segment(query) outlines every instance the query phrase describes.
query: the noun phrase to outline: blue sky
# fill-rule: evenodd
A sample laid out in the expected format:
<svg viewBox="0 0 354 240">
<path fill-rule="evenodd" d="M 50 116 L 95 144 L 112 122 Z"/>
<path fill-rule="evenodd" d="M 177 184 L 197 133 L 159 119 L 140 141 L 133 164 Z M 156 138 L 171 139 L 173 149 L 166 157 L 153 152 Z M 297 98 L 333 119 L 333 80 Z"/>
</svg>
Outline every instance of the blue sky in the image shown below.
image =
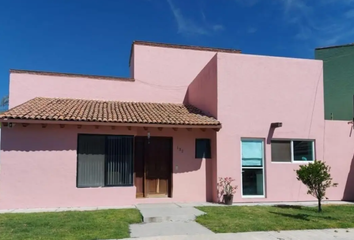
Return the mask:
<svg viewBox="0 0 354 240">
<path fill-rule="evenodd" d="M 240 49 L 245 53 L 291 57 L 312 58 L 315 47 L 350 43 L 354 41 L 354 0 L 157 0 L 7 0 L 1 0 L 0 5 L 0 97 L 8 93 L 9 69 L 23 69 L 103 75 L 129 76 L 128 60 L 132 41 L 139 40 Z"/>
</svg>

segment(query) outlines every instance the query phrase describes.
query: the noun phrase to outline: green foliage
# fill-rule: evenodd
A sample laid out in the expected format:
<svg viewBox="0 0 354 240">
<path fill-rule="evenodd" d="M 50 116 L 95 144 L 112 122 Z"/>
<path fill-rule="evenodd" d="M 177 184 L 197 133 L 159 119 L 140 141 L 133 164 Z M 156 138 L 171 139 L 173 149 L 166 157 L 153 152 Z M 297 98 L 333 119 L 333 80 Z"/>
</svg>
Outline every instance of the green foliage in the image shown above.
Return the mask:
<svg viewBox="0 0 354 240">
<path fill-rule="evenodd" d="M 3 97 L 2 98 L 0 101 L 0 107 L 7 107 L 9 102 L 9 96 L 8 95 Z"/>
<path fill-rule="evenodd" d="M 4 111 L 4 108 L 5 110 L 8 106 L 9 100 L 9 96 L 7 95 L 3 97 L 2 98 L 0 101 L 0 113 Z M 1 125 L 2 125 L 0 122 L 0 127 L 1 129 Z"/>
<path fill-rule="evenodd" d="M 325 162 L 315 160 L 315 162 L 305 165 L 301 165 L 297 171 L 296 169 L 297 179 L 309 188 L 307 193 L 317 198 L 318 202 L 318 212 L 322 211 L 321 204 L 322 199 L 325 198 L 327 188 L 331 187 L 335 187 L 339 184 L 335 183 L 332 183 L 332 179 L 330 173 L 330 166 L 325 164 Z"/>
</svg>

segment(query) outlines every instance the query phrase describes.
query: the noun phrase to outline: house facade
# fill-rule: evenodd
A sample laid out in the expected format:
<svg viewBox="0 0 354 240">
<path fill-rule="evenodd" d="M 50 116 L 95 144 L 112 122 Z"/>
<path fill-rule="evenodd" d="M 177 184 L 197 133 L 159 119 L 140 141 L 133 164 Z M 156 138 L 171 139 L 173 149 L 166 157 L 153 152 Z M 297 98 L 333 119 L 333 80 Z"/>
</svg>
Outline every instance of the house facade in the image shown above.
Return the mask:
<svg viewBox="0 0 354 240">
<path fill-rule="evenodd" d="M 354 67 L 353 69 L 354 61 L 354 44 L 346 44 L 348 45 L 333 46 L 329 47 L 317 48 L 315 51 L 315 58 L 323 61 L 324 69 L 324 85 L 325 107 L 325 120 L 347 120 L 349 121 L 353 120 L 353 109 Z"/>
<path fill-rule="evenodd" d="M 296 59 L 242 54 L 236 50 L 207 48 L 144 42 L 133 42 L 130 59 L 131 78 L 125 78 L 17 70 L 10 70 L 9 111 L 0 115 L 0 120 L 4 126 L 2 132 L 0 183 L 0 209 L 111 206 L 141 203 L 174 202 L 218 202 L 217 182 L 220 177 L 233 177 L 238 188 L 233 202 L 313 201 L 307 193 L 306 187 L 296 180 L 295 170 L 301 165 L 318 159 L 326 161 L 332 168 L 332 176 L 339 187 L 328 190 L 329 200 L 353 200 L 354 196 L 351 183 L 353 150 L 352 124 L 347 121 L 324 120 L 323 62 L 319 60 Z"/>
</svg>

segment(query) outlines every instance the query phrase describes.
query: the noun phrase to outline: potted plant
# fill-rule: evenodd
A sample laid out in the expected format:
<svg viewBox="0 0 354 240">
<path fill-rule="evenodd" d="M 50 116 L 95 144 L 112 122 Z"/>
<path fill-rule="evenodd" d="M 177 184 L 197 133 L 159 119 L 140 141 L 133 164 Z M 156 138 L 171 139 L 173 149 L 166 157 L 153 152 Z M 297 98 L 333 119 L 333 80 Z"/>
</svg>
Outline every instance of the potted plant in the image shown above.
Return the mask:
<svg viewBox="0 0 354 240">
<path fill-rule="evenodd" d="M 223 198 L 223 202 L 227 205 L 232 205 L 233 201 L 233 195 L 236 193 L 237 185 L 233 186 L 232 183 L 232 182 L 236 180 L 231 178 L 231 177 L 227 177 L 223 178 L 219 178 L 218 189 L 221 196 L 222 194 Z"/>
</svg>

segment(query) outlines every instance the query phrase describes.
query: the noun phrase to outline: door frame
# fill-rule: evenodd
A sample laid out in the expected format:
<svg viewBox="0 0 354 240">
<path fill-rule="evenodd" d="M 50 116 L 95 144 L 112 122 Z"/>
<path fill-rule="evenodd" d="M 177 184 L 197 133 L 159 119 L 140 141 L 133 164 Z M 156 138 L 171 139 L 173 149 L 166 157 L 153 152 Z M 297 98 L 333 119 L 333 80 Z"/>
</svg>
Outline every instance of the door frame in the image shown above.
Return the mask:
<svg viewBox="0 0 354 240">
<path fill-rule="evenodd" d="M 143 139 L 143 169 L 143 198 L 154 198 L 154 196 L 150 194 L 151 195 L 147 194 L 147 189 L 146 178 L 147 176 L 146 171 L 147 153 L 149 150 L 148 146 L 149 146 L 151 140 L 158 138 L 163 138 L 169 141 L 169 159 L 167 159 L 170 163 L 168 168 L 170 172 L 168 175 L 169 175 L 168 184 L 168 192 L 166 197 L 171 198 L 172 198 L 173 194 L 173 137 L 165 136 L 152 136 L 149 138 L 145 136 L 135 136 L 135 138 L 139 138 Z M 134 186 L 136 186 L 135 177 L 135 171 L 134 174 Z M 134 163 L 136 160 L 135 155 L 134 157 Z M 138 196 L 136 193 L 136 197 L 139 198 Z M 134 146 L 134 150 L 135 148 L 137 146 Z"/>
</svg>

